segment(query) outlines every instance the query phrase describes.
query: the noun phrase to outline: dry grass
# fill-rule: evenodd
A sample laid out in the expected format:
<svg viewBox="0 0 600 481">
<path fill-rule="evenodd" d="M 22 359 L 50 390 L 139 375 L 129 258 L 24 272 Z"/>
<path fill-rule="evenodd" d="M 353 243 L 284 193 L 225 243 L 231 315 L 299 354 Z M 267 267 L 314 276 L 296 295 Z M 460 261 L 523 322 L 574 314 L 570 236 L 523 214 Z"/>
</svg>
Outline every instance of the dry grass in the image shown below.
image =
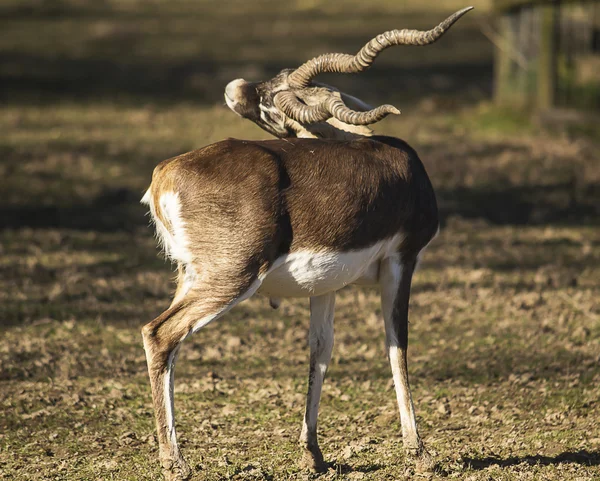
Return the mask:
<svg viewBox="0 0 600 481">
<path fill-rule="evenodd" d="M 0 176 L 3 180 L 0 243 L 0 478 L 22 480 L 159 479 L 151 400 L 139 330 L 170 303 L 172 268 L 159 257 L 143 208 L 137 203 L 156 163 L 162 159 L 228 136 L 260 139 L 263 133 L 219 106 L 194 100 L 195 86 L 173 98 L 161 79 L 138 92 L 127 91 L 131 77 L 105 77 L 107 89 L 52 90 L 52 78 L 74 86 L 77 71 L 98 76 L 96 67 L 67 63 L 9 77 L 9 62 L 2 61 L 0 73 L 12 95 L 0 114 Z M 439 472 L 428 477 L 476 480 L 591 480 L 600 478 L 600 284 L 600 187 L 598 139 L 539 132 L 517 115 L 505 115 L 486 105 L 458 109 L 468 93 L 414 97 L 404 117 L 384 122 L 380 131 L 405 137 L 419 150 L 439 194 L 444 224 L 440 235 L 427 251 L 415 279 L 411 309 L 410 370 L 422 436 L 439 461 Z M 339 294 L 334 355 L 323 396 L 320 425 L 323 452 L 335 467 L 318 478 L 299 469 L 297 444 L 306 387 L 308 308 L 306 300 L 287 301 L 275 312 L 262 297 L 249 300 L 186 342 L 177 368 L 176 405 L 182 447 L 199 479 L 348 479 L 398 480 L 413 477 L 414 466 L 405 460 L 389 368 L 384 352 L 381 314 L 376 291 L 348 289 Z M 111 49 L 124 45 L 113 29 L 139 26 L 138 41 L 145 45 L 147 32 L 156 31 L 153 41 L 188 66 L 185 50 L 179 52 L 166 30 L 177 25 L 190 35 L 194 19 L 211 28 L 210 15 L 228 16 L 203 4 L 206 15 L 183 1 L 160 7 L 166 21 L 158 22 L 154 5 L 131 2 L 97 4 L 66 2 L 58 13 L 19 13 L 20 4 L 3 2 L 5 12 L 12 12 L 1 40 L 2 51 L 58 58 L 98 58 L 101 45 L 84 39 L 105 31 Z M 300 36 L 312 12 L 331 9 L 331 2 L 301 1 L 291 10 L 281 7 L 272 14 Z M 403 11 L 428 23 L 415 5 L 390 3 L 378 10 L 363 12 L 361 28 L 376 31 L 387 16 Z M 221 69 L 209 89 L 240 74 L 237 69 L 251 54 L 231 51 L 239 59 Z M 436 76 L 440 65 L 433 53 L 406 59 L 407 65 L 423 60 Z M 28 85 L 47 86 L 48 99 L 41 101 Z M 304 58 L 305 52 L 286 53 L 282 42 L 280 60 Z M 391 69 L 373 81 L 390 83 L 399 70 Z M 240 43 L 240 31 L 222 33 L 231 45 Z M 480 62 L 460 52 L 444 61 Z M 139 25 L 131 19 L 141 7 L 148 9 Z M 440 2 L 441 15 L 454 8 L 456 2 Z M 30 78 L 31 84 L 10 83 L 16 78 Z M 267 2 L 245 13 L 255 15 Z M 288 11 L 309 12 L 292 18 Z M 106 46 L 106 60 L 116 53 Z M 81 41 L 67 42 L 68 32 Z M 89 22 L 105 25 L 88 30 Z"/>
<path fill-rule="evenodd" d="M 598 230 L 593 228 L 501 227 L 453 219 L 431 247 L 416 278 L 411 313 L 411 372 L 422 434 L 440 461 L 441 475 L 477 479 L 594 479 L 598 474 L 600 439 L 597 426 L 599 386 L 600 313 L 598 309 Z M 3 234 L 4 253 L 3 318 L 15 322 L 3 334 L 0 355 L 2 394 L 0 469 L 8 479 L 154 479 L 158 477 L 150 397 L 138 327 L 168 304 L 170 270 L 156 261 L 149 232 L 93 234 L 60 229 L 22 230 Z M 264 299 L 256 297 L 193 338 L 184 347 L 177 375 L 177 406 L 183 447 L 199 474 L 208 479 L 307 479 L 296 463 L 298 452 L 295 442 L 302 414 L 307 366 L 306 336 L 308 311 L 306 301 L 285 302 L 280 311 L 271 311 Z M 384 351 L 379 307 L 376 292 L 350 289 L 340 293 L 335 354 L 323 397 L 321 428 L 324 453 L 338 464 L 325 480 L 343 474 L 352 479 L 399 479 L 410 474 L 410 464 L 405 464 L 393 392 Z"/>
</svg>

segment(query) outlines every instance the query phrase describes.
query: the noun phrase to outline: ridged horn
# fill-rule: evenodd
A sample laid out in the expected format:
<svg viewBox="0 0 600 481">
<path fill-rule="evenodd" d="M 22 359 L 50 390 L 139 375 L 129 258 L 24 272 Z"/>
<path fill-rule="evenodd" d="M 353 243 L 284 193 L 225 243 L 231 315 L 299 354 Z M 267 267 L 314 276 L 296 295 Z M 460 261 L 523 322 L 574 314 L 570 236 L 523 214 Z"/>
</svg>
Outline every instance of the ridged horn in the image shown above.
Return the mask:
<svg viewBox="0 0 600 481">
<path fill-rule="evenodd" d="M 399 115 L 401 113 L 396 107 L 387 104 L 379 106 L 374 109 L 364 112 L 359 112 L 348 108 L 342 100 L 334 97 L 330 100 L 326 102 L 329 110 L 333 117 L 347 124 L 354 125 L 369 125 L 378 122 L 390 114 L 395 114 Z"/>
<path fill-rule="evenodd" d="M 475 7 L 469 6 L 454 13 L 433 29 L 426 31 L 422 31 L 405 29 L 388 31 L 372 39 L 354 56 L 348 54 L 332 53 L 322 55 L 309 60 L 294 71 L 288 77 L 288 85 L 293 88 L 302 88 L 308 86 L 313 78 L 319 74 L 328 72 L 341 73 L 356 73 L 361 72 L 369 68 L 377 56 L 384 50 L 392 46 L 401 45 L 407 45 L 422 46 L 432 44 L 437 40 L 460 18 Z"/>
<path fill-rule="evenodd" d="M 333 117 L 347 124 L 354 125 L 367 125 L 375 123 L 381 120 L 390 114 L 400 114 L 400 111 L 391 105 L 383 105 L 371 110 L 364 112 L 359 112 L 348 108 L 341 99 L 333 95 L 327 97 L 324 101 L 319 104 L 310 106 L 302 103 L 292 91 L 281 91 L 273 98 L 275 106 L 283 112 L 289 117 L 303 124 L 308 124 L 322 122 Z"/>
<path fill-rule="evenodd" d="M 303 103 L 299 100 L 293 92 L 289 91 L 281 91 L 274 96 L 273 101 L 276 107 L 289 117 L 303 124 L 310 124 L 324 121 L 331 117 L 331 113 L 325 107 L 324 103 L 310 106 Z"/>
</svg>

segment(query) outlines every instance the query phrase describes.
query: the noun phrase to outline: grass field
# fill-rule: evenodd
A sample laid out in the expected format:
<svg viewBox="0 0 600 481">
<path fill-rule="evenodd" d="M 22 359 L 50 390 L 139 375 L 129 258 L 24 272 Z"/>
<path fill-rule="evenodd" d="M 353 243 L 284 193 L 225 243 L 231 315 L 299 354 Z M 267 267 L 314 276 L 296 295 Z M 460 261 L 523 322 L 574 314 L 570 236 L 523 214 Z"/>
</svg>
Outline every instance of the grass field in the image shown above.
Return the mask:
<svg viewBox="0 0 600 481">
<path fill-rule="evenodd" d="M 253 298 L 185 342 L 177 368 L 175 400 L 181 446 L 198 479 L 267 480 L 343 479 L 594 480 L 600 475 L 600 139 L 563 130 L 544 132 L 518 113 L 500 111 L 484 101 L 490 93 L 491 49 L 477 29 L 488 9 L 478 1 L 479 12 L 434 47 L 389 53 L 364 78 L 334 77 L 327 79 L 373 102 L 390 101 L 404 109 L 401 117 L 384 121 L 377 131 L 403 137 L 419 151 L 438 193 L 443 223 L 440 235 L 427 250 L 414 282 L 411 313 L 409 365 L 421 435 L 440 465 L 434 474 L 417 473 L 404 456 L 394 392 L 384 348 L 383 321 L 376 291 L 349 289 L 339 292 L 333 361 L 324 388 L 320 420 L 321 448 L 333 467 L 319 478 L 304 471 L 296 463 L 308 368 L 308 300 L 289 300 L 273 311 L 265 298 Z M 221 101 L 223 85 L 234 77 L 261 78 L 327 49 L 355 51 L 368 36 L 389 28 L 431 25 L 462 4 L 447 0 L 426 8 L 413 1 L 380 3 L 376 8 L 354 0 L 341 8 L 331 1 L 231 2 L 231 8 L 219 8 L 216 2 L 72 2 L 1 2 L 0 77 L 2 84 L 0 118 L 0 417 L 0 478 L 20 480 L 160 480 L 151 398 L 139 328 L 169 306 L 174 269 L 160 257 L 140 198 L 158 161 L 225 137 L 264 138 L 266 134 L 227 111 Z"/>
</svg>

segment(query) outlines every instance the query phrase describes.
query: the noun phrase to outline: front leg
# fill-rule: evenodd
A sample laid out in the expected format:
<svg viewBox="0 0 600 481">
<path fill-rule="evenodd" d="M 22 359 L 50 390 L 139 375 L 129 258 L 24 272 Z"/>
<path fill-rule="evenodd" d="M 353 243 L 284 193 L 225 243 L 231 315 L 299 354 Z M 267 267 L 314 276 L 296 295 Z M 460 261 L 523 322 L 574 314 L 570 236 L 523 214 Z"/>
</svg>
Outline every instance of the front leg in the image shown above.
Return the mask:
<svg viewBox="0 0 600 481">
<path fill-rule="evenodd" d="M 317 441 L 317 418 L 323 381 L 331 358 L 334 336 L 333 324 L 335 304 L 335 291 L 321 296 L 310 298 L 310 329 L 309 334 L 310 356 L 310 366 L 306 407 L 302 430 L 300 437 L 300 444 L 304 450 L 303 462 L 309 469 L 319 472 L 327 470 L 328 465 L 324 462 L 322 454 Z"/>
</svg>

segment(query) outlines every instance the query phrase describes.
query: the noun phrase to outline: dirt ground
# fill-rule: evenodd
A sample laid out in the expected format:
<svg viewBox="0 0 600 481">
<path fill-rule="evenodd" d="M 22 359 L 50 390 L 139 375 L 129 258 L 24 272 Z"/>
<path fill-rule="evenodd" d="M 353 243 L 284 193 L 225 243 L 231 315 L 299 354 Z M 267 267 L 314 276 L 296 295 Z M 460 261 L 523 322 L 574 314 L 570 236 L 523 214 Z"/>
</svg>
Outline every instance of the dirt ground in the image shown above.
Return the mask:
<svg viewBox="0 0 600 481">
<path fill-rule="evenodd" d="M 378 132 L 402 136 L 418 150 L 437 190 L 443 229 L 426 252 L 415 278 L 411 303 L 409 367 L 421 435 L 439 464 L 435 473 L 419 473 L 405 457 L 384 338 L 378 294 L 373 290 L 347 288 L 338 294 L 334 356 L 324 389 L 320 414 L 320 443 L 331 470 L 319 477 L 300 469 L 298 444 L 308 374 L 308 300 L 285 300 L 279 310 L 272 310 L 265 298 L 253 297 L 185 342 L 177 367 L 175 404 L 180 443 L 197 479 L 266 480 L 349 479 L 600 480 L 600 139 L 581 132 L 541 130 L 525 116 L 496 109 L 485 102 L 490 52 L 482 48 L 454 60 L 471 66 L 466 92 L 416 96 L 399 118 L 383 121 Z M 167 68 L 184 91 L 164 94 L 170 79 L 143 64 L 107 67 L 106 92 L 92 77 L 120 44 L 113 37 L 132 39 L 141 58 L 164 40 L 163 51 L 179 48 L 182 65 L 188 65 L 183 40 L 167 36 L 165 24 L 191 28 L 190 18 L 205 18 L 166 10 L 164 25 L 148 13 L 133 31 L 128 17 L 137 2 L 124 2 L 111 15 L 85 2 L 61 2 L 65 10 L 43 11 L 51 3 L 31 2 L 30 9 L 3 1 L 7 29 L 0 42 L 1 53 L 20 51 L 17 63 L 0 62 L 0 76 L 10 95 L 0 114 L 0 176 L 2 183 L 0 238 L 0 478 L 20 480 L 160 480 L 150 391 L 140 329 L 169 305 L 174 271 L 159 253 L 140 198 L 158 161 L 225 137 L 264 138 L 264 133 L 220 106 L 219 80 L 202 92 L 215 102 L 194 99 L 203 66 L 192 67 L 185 81 Z M 329 39 L 293 54 L 282 50 L 265 69 L 324 50 L 328 42 L 349 50 L 334 32 Z M 244 52 L 232 52 L 224 75 L 234 79 L 258 46 L 251 42 Z M 329 8 L 318 2 L 295 2 L 299 23 L 290 27 L 280 12 L 273 15 L 299 35 L 307 11 Z M 433 69 L 426 79 L 442 75 L 451 84 L 456 80 L 433 51 L 420 59 Z M 397 65 L 388 57 L 390 78 L 418 63 L 413 54 Z M 129 75 L 118 76 L 119 68 L 142 79 L 152 71 L 158 76 L 136 90 Z M 376 34 L 388 11 L 383 7 L 369 15 Z M 415 7 L 407 8 L 406 17 L 424 25 L 430 20 Z M 93 86 L 65 92 L 66 86 L 77 85 L 83 70 Z M 228 43 L 219 50 L 239 44 L 241 32 L 227 32 Z M 457 2 L 442 2 L 436 12 L 452 10 Z M 47 98 L 36 97 L 35 85 L 42 85 Z M 37 30 L 36 44 L 23 29 Z M 154 31 L 150 45 L 138 40 Z M 48 40 L 51 56 L 39 44 Z M 474 95 L 469 82 L 482 88 Z"/>
</svg>

